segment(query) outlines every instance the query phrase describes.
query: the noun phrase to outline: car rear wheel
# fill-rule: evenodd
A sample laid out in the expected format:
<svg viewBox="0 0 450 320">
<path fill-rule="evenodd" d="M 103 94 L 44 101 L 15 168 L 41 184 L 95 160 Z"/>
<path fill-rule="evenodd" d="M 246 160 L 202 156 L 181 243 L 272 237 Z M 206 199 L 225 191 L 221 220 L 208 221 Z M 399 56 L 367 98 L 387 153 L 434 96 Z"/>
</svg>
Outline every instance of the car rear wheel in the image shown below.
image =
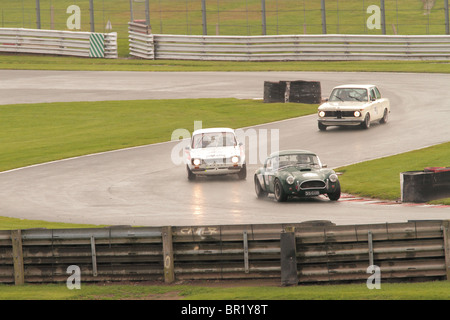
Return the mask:
<svg viewBox="0 0 450 320">
<path fill-rule="evenodd" d="M 255 174 L 254 181 L 255 187 L 255 191 L 258 199 L 259 198 L 264 198 L 268 196 L 267 192 L 263 190 L 258 179 L 256 175 Z"/>
<path fill-rule="evenodd" d="M 274 189 L 274 195 L 277 202 L 283 202 L 287 200 L 287 196 L 280 181 L 280 180 L 277 179 L 275 182 Z"/>
</svg>

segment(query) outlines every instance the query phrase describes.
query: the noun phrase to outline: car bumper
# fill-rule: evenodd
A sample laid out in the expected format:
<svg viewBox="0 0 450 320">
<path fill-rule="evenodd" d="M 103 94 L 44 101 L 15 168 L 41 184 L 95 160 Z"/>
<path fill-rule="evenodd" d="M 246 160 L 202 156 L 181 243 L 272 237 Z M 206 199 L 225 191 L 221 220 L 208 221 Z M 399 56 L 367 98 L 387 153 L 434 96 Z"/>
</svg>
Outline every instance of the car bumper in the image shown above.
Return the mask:
<svg viewBox="0 0 450 320">
<path fill-rule="evenodd" d="M 190 167 L 192 173 L 198 175 L 222 175 L 229 174 L 238 173 L 243 169 L 243 165 L 241 164 L 237 165 L 229 164 L 231 165 L 223 164 L 221 165 L 202 166 L 198 167 Z"/>
<path fill-rule="evenodd" d="M 346 126 L 352 126 L 352 125 L 356 126 L 361 124 L 365 120 L 361 119 L 353 119 L 349 118 L 351 119 L 319 119 L 318 122 L 323 125 L 330 126 L 341 126 L 339 125 Z"/>
</svg>

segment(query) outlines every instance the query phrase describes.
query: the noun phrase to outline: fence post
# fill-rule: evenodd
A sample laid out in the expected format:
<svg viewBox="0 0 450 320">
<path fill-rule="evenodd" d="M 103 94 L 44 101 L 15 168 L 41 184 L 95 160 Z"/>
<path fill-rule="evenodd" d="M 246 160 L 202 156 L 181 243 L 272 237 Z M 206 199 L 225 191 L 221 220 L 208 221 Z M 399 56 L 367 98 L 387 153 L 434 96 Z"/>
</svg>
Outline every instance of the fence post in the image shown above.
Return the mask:
<svg viewBox="0 0 450 320">
<path fill-rule="evenodd" d="M 443 229 L 444 245 L 445 257 L 446 277 L 449 282 L 450 280 L 450 220 L 448 220 L 443 222 Z"/>
<path fill-rule="evenodd" d="M 12 249 L 14 269 L 14 275 L 15 285 L 23 285 L 25 281 L 24 280 L 24 269 L 23 256 L 22 241 L 21 230 L 11 230 Z"/>
<path fill-rule="evenodd" d="M 41 25 L 40 10 L 40 0 L 36 0 L 36 23 L 37 29 L 41 29 Z"/>
<path fill-rule="evenodd" d="M 93 0 L 88 1 L 90 2 L 90 28 L 91 32 L 95 32 L 95 28 L 94 13 L 94 7 Z"/>
<path fill-rule="evenodd" d="M 284 286 L 297 285 L 298 281 L 297 267 L 296 252 L 296 248 L 295 227 L 286 227 L 284 231 L 280 236 L 280 247 L 281 269 L 281 284 Z"/>
<path fill-rule="evenodd" d="M 386 35 L 386 29 L 385 12 L 385 2 L 384 0 L 380 0 L 381 8 L 381 20 L 382 34 L 385 35 Z"/>
<path fill-rule="evenodd" d="M 201 2 L 202 10 L 202 19 L 203 35 L 207 35 L 207 28 L 206 11 L 206 0 L 202 0 Z"/>
<path fill-rule="evenodd" d="M 261 0 L 261 4 L 262 18 L 262 35 L 266 35 L 266 13 L 265 0 Z"/>
<path fill-rule="evenodd" d="M 448 0 L 445 0 L 444 3 L 445 20 L 446 28 L 446 34 L 449 35 L 450 33 L 449 13 L 449 4 Z"/>
<path fill-rule="evenodd" d="M 322 32 L 323 34 L 327 34 L 326 17 L 326 11 L 325 4 L 325 0 L 321 0 L 321 7 L 322 25 Z"/>
<path fill-rule="evenodd" d="M 166 283 L 172 283 L 175 281 L 174 268 L 173 247 L 172 234 L 172 226 L 167 226 L 162 228 L 163 253 L 164 273 L 164 278 Z"/>
</svg>

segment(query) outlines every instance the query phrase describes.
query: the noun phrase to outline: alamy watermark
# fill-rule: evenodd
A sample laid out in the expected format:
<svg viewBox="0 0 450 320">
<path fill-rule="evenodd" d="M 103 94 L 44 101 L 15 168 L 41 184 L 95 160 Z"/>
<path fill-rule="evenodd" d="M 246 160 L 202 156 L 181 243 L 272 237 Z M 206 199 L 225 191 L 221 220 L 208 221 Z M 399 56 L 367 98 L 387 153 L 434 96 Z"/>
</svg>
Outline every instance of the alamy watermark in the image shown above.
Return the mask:
<svg viewBox="0 0 450 320">
<path fill-rule="evenodd" d="M 375 265 L 370 265 L 367 269 L 366 273 L 371 274 L 367 280 L 366 282 L 367 288 L 371 290 L 374 289 L 381 289 L 381 268 Z"/>
<path fill-rule="evenodd" d="M 259 129 L 249 128 L 247 129 L 237 129 L 235 130 L 236 139 L 244 144 L 248 155 L 246 159 L 247 164 L 263 164 L 268 155 L 274 152 L 279 152 L 279 129 Z M 171 157 L 172 162 L 176 165 L 180 165 L 185 163 L 185 149 L 190 145 L 191 133 L 188 129 L 179 128 L 173 131 L 171 137 L 171 141 L 178 141 L 178 143 L 172 148 Z M 194 131 L 202 128 L 202 121 L 194 121 Z"/>
</svg>

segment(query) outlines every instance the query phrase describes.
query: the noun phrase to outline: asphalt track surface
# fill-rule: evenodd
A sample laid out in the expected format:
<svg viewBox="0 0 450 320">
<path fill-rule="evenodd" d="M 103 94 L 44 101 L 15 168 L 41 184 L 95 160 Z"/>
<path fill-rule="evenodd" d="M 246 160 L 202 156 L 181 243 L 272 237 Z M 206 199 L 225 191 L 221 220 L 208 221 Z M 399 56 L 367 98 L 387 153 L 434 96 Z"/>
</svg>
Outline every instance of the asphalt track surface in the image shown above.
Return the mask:
<svg viewBox="0 0 450 320">
<path fill-rule="evenodd" d="M 0 174 L 0 216 L 63 222 L 111 225 L 166 226 L 295 223 L 313 220 L 328 220 L 337 224 L 356 224 L 398 222 L 416 220 L 450 219 L 450 207 L 410 206 L 403 204 L 382 204 L 348 201 L 331 202 L 326 197 L 277 203 L 271 197 L 259 201 L 254 193 L 253 173 L 261 164 L 263 155 L 249 163 L 247 180 L 241 181 L 234 177 L 201 178 L 194 182 L 187 181 L 185 166 L 173 163 L 171 156 L 172 150 L 180 146 L 178 141 L 169 142 L 91 155 L 13 170 Z M 81 72 L 47 71 L 0 71 L 0 104 L 77 101 L 226 97 L 262 99 L 264 81 L 295 80 L 316 80 L 321 82 L 323 96 L 327 96 L 335 85 L 350 83 L 370 83 L 378 85 L 383 95 L 390 99 L 392 111 L 387 125 L 373 124 L 369 130 L 330 128 L 325 132 L 318 131 L 315 115 L 244 128 L 245 133 L 252 130 L 262 137 L 278 130 L 280 149 L 308 149 L 316 152 L 330 168 L 391 155 L 449 141 L 450 133 L 450 75 L 438 74 L 351 73 L 307 72 L 166 72 Z M 247 140 L 247 156 L 264 153 Z"/>
</svg>

